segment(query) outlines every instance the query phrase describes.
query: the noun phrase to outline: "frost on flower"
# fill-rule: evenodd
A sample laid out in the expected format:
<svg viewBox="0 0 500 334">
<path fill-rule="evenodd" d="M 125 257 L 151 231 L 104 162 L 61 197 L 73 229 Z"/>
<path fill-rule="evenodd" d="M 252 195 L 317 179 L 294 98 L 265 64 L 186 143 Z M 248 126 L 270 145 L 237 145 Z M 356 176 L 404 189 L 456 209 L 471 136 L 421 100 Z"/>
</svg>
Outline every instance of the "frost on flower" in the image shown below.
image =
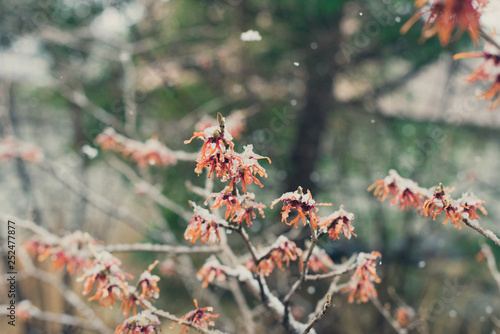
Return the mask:
<svg viewBox="0 0 500 334">
<path fill-rule="evenodd" d="M 167 166 L 177 164 L 177 159 L 173 151 L 172 151 L 163 144 L 155 137 L 150 138 L 145 143 L 130 139 L 118 134 L 113 128 L 108 128 L 95 138 L 95 143 L 100 146 L 104 150 L 108 150 L 116 152 L 136 163 L 140 168 L 144 169 L 150 166 Z"/>
<path fill-rule="evenodd" d="M 221 265 L 217 259 L 213 256 L 211 256 L 197 273 L 197 280 L 203 280 L 202 287 L 204 288 L 208 287 L 208 285 L 213 283 L 216 279 L 219 281 L 226 281 L 226 276 L 224 271 L 221 267 Z"/>
<path fill-rule="evenodd" d="M 357 236 L 353 233 L 354 227 L 350 225 L 350 221 L 353 220 L 354 216 L 353 214 L 345 211 L 342 205 L 339 210 L 333 213 L 328 216 L 323 218 L 319 218 L 319 225 L 323 231 L 329 233 L 330 239 L 334 240 L 339 239 L 339 234 L 343 234 L 349 240 L 353 234 L 356 238 Z"/>
<path fill-rule="evenodd" d="M 151 334 L 156 334 L 161 332 L 161 323 L 158 317 L 149 310 L 144 310 L 139 314 L 131 317 L 127 319 L 115 329 L 115 334 L 134 334 L 138 333 Z"/>
<path fill-rule="evenodd" d="M 250 41 L 258 41 L 262 40 L 262 38 L 259 32 L 254 30 L 248 30 L 248 31 L 241 33 L 240 39 L 247 42 Z"/>
<path fill-rule="evenodd" d="M 32 257 L 37 256 L 39 261 L 42 261 L 49 258 L 53 261 L 53 265 L 55 269 L 63 269 L 65 266 L 69 274 L 73 274 L 77 271 L 87 266 L 90 262 L 91 254 L 87 246 L 96 244 L 96 240 L 87 233 L 84 233 L 80 231 L 76 231 L 59 239 L 49 240 L 43 240 L 39 237 L 35 237 L 27 241 L 23 247 L 29 252 Z"/>
<path fill-rule="evenodd" d="M 325 250 L 320 248 L 317 246 L 313 248 L 313 251 L 309 259 L 307 268 L 312 272 L 318 273 L 319 272 L 328 272 L 334 268 L 334 264 L 330 257 Z M 306 248 L 309 248 L 309 243 L 306 242 Z M 305 258 L 305 252 L 304 255 Z"/>
<path fill-rule="evenodd" d="M 234 188 L 235 184 L 241 181 L 242 185 L 242 189 L 245 194 L 247 191 L 246 186 L 254 182 L 261 187 L 264 187 L 260 182 L 255 175 L 259 175 L 261 177 L 268 178 L 264 168 L 259 164 L 258 159 L 267 159 L 270 164 L 271 160 L 267 157 L 262 156 L 253 152 L 253 145 L 244 145 L 244 152 L 240 156 L 240 164 L 236 168 L 236 170 L 232 177 L 232 179 L 229 188 L 232 189 Z"/>
<path fill-rule="evenodd" d="M 277 265 L 282 271 L 284 269 L 283 263 L 288 267 L 291 261 L 300 260 L 302 255 L 302 250 L 297 247 L 295 243 L 284 236 L 280 236 L 267 250 L 263 255 L 259 257 L 257 264 L 251 258 L 246 264 L 247 269 L 257 273 L 261 273 L 265 276 L 269 276 L 269 275 Z"/>
<path fill-rule="evenodd" d="M 282 222 L 284 221 L 288 225 L 292 225 L 297 229 L 297 222 L 301 219 L 305 227 L 307 225 L 308 219 L 313 229 L 317 229 L 317 224 L 319 220 L 317 216 L 317 206 L 331 206 L 331 203 L 317 203 L 313 200 L 309 189 L 305 195 L 301 187 L 300 186 L 295 192 L 288 192 L 284 194 L 279 198 L 273 201 L 271 205 L 271 208 L 280 201 L 283 201 L 282 213 Z M 297 216 L 289 222 L 288 221 L 289 214 L 292 209 L 297 210 Z"/>
<path fill-rule="evenodd" d="M 204 243 L 210 240 L 214 244 L 216 240 L 220 244 L 220 238 L 219 225 L 217 221 L 218 219 L 209 212 L 208 210 L 198 206 L 194 203 L 191 202 L 194 208 L 193 218 L 188 225 L 184 234 L 184 238 L 194 244 L 199 237 L 203 244 Z"/>
<path fill-rule="evenodd" d="M 348 286 L 342 290 L 343 293 L 348 292 L 350 293 L 348 300 L 351 304 L 356 299 L 358 303 L 361 302 L 368 302 L 372 298 L 377 298 L 377 293 L 373 283 L 378 283 L 381 281 L 376 272 L 376 260 L 382 256 L 377 250 L 370 253 L 359 253 L 357 260 L 357 267 L 353 275 L 350 279 Z"/>
<path fill-rule="evenodd" d="M 192 311 L 181 317 L 178 323 L 173 323 L 171 326 L 172 329 L 176 324 L 181 324 L 186 323 L 192 325 L 203 327 L 207 328 L 214 325 L 214 322 L 210 319 L 219 317 L 219 314 L 210 314 L 214 311 L 212 307 L 199 308 L 196 298 L 194 302 L 196 309 Z M 185 333 L 189 331 L 189 325 L 185 325 L 182 329 L 180 333 L 181 334 Z"/>
<path fill-rule="evenodd" d="M 84 275 L 77 280 L 80 281 L 84 281 L 84 287 L 83 294 L 88 295 L 92 289 L 95 282 L 97 282 L 96 293 L 89 299 L 98 299 L 101 304 L 106 305 L 111 303 L 111 307 L 115 301 L 115 297 L 120 300 L 122 299 L 122 292 L 128 290 L 125 280 L 126 276 L 131 278 L 131 275 L 122 271 L 120 267 L 121 261 L 106 251 L 102 251 L 97 254 L 96 258 L 89 267 L 85 269 Z"/>
<path fill-rule="evenodd" d="M 158 299 L 160 291 L 156 283 L 161 279 L 156 275 L 151 274 L 152 269 L 160 262 L 157 260 L 147 268 L 149 269 L 143 272 L 139 278 L 138 283 L 142 290 L 141 298 L 153 298 Z"/>
<path fill-rule="evenodd" d="M 425 199 L 429 194 L 428 189 L 419 187 L 417 183 L 409 179 L 401 177 L 395 170 L 390 170 L 388 176 L 381 180 L 377 181 L 368 188 L 368 192 L 373 190 L 374 197 L 375 195 L 379 201 L 384 201 L 389 197 L 393 198 L 391 202 L 393 205 L 397 204 L 400 209 L 403 210 L 413 208 L 418 208 L 422 206 Z"/>
</svg>

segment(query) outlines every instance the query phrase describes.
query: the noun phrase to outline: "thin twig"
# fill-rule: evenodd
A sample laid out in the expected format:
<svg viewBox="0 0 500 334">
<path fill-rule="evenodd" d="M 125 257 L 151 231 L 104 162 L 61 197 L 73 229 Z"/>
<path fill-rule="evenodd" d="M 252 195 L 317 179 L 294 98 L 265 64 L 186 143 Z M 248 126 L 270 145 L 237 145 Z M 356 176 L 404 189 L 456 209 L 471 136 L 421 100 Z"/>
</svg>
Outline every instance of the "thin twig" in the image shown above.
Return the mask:
<svg viewBox="0 0 500 334">
<path fill-rule="evenodd" d="M 357 257 L 357 254 L 353 254 L 346 262 L 340 265 L 336 266 L 336 269 L 330 272 L 323 274 L 310 275 L 306 275 L 305 280 L 308 281 L 315 281 L 334 277 L 339 276 L 355 268 L 356 266 L 355 262 Z"/>
<path fill-rule="evenodd" d="M 407 330 L 401 327 L 397 321 L 393 318 L 387 309 L 385 309 L 377 298 L 370 298 L 371 302 L 384 317 L 398 334 L 407 334 Z"/>
<path fill-rule="evenodd" d="M 22 249 L 19 250 L 18 255 L 24 267 L 26 274 L 50 285 L 56 289 L 66 300 L 70 304 L 86 318 L 91 326 L 101 333 L 112 333 L 113 331 L 107 327 L 91 308 L 86 305 L 80 298 L 80 296 L 66 286 L 65 283 L 56 277 L 45 271 L 35 267 L 27 253 Z"/>
<path fill-rule="evenodd" d="M 486 33 L 482 27 L 480 27 L 479 30 L 480 36 L 486 41 L 494 46 L 500 51 L 500 44 L 497 43 L 491 36 Z"/>
<path fill-rule="evenodd" d="M 492 251 L 491 252 L 491 248 L 487 245 L 483 244 L 481 248 L 482 254 L 485 256 L 489 270 L 497 284 L 500 291 L 500 274 L 496 265 L 496 261 Z"/>
<path fill-rule="evenodd" d="M 306 257 L 303 263 L 303 267 L 301 275 L 299 279 L 294 284 L 289 292 L 285 297 L 283 301 L 286 306 L 290 301 L 294 294 L 297 290 L 303 283 L 305 281 L 308 269 L 308 263 L 311 256 L 314 248 L 317 244 L 318 240 L 316 232 L 310 224 L 311 232 L 311 243 L 308 249 Z"/>
<path fill-rule="evenodd" d="M 500 239 L 490 230 L 486 230 L 482 228 L 479 224 L 477 220 L 463 219 L 463 222 L 469 227 L 473 229 L 484 236 L 490 240 L 498 246 L 500 246 Z"/>
<path fill-rule="evenodd" d="M 331 306 L 331 295 L 327 294 L 325 297 L 326 300 L 323 306 L 321 311 L 317 313 L 317 315 L 312 319 L 302 334 L 306 334 L 309 333 L 315 324 L 324 317 Z"/>
</svg>

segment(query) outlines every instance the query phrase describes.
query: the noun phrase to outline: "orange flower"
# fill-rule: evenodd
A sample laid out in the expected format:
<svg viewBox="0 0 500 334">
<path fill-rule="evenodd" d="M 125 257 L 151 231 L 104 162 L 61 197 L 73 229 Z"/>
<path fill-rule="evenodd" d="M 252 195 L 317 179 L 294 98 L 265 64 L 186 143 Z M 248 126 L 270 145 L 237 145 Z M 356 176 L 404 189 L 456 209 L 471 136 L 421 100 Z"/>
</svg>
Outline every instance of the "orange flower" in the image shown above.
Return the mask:
<svg viewBox="0 0 500 334">
<path fill-rule="evenodd" d="M 461 198 L 458 201 L 460 208 L 461 213 L 467 213 L 469 219 L 481 219 L 481 217 L 477 214 L 477 210 L 481 211 L 486 217 L 487 212 L 482 205 L 487 202 L 479 199 L 471 192 L 466 192 L 468 193 L 463 194 Z"/>
<path fill-rule="evenodd" d="M 381 281 L 376 272 L 376 259 L 381 257 L 381 253 L 374 251 L 369 254 L 367 253 L 359 253 L 357 261 L 357 268 L 350 280 L 348 286 L 342 290 L 342 293 L 350 292 L 348 300 L 350 304 L 356 299 L 358 303 L 361 302 L 368 302 L 372 298 L 377 298 L 377 294 L 373 282 L 378 283 Z"/>
<path fill-rule="evenodd" d="M 460 213 L 458 207 L 452 199 L 445 193 L 447 192 L 441 183 L 436 189 L 432 197 L 425 201 L 423 208 L 424 208 L 424 215 L 428 216 L 432 214 L 433 220 L 443 212 L 445 212 L 445 219 L 442 224 L 446 224 L 449 219 L 453 223 L 455 227 L 462 229 L 461 225 L 463 218 Z"/>
<path fill-rule="evenodd" d="M 350 221 L 353 220 L 354 216 L 353 214 L 345 211 L 341 205 L 340 210 L 335 212 L 324 218 L 320 218 L 320 222 L 319 225 L 324 231 L 329 233 L 329 238 L 333 240 L 339 239 L 339 234 L 343 234 L 349 240 L 353 234 L 356 238 L 358 236 L 353 233 L 354 227 L 350 225 Z"/>
<path fill-rule="evenodd" d="M 124 283 L 115 277 L 107 277 L 106 284 L 100 288 L 98 288 L 94 296 L 90 297 L 88 301 L 94 300 L 98 300 L 101 305 L 105 307 L 108 305 L 112 308 L 115 303 L 119 300 L 123 300 L 124 292 L 123 294 L 124 287 Z"/>
<path fill-rule="evenodd" d="M 427 15 L 428 17 L 423 26 L 421 40 L 425 40 L 437 34 L 440 41 L 443 46 L 448 44 L 452 34 L 455 29 L 458 37 L 465 31 L 467 31 L 476 45 L 479 41 L 480 21 L 481 12 L 488 2 L 487 0 L 436 0 L 432 1 L 426 0 L 415 0 L 415 6 L 420 9 L 402 26 L 401 33 L 405 33 L 422 17 Z"/>
<path fill-rule="evenodd" d="M 216 239 L 220 243 L 219 225 L 216 221 L 217 218 L 212 215 L 209 211 L 198 206 L 193 203 L 194 207 L 194 211 L 193 218 L 188 225 L 183 237 L 193 243 L 199 238 L 204 243 L 211 239 L 212 244 L 214 244 Z"/>
<path fill-rule="evenodd" d="M 393 197 L 391 204 L 397 204 L 400 209 L 402 210 L 421 207 L 423 203 L 423 199 L 428 196 L 429 192 L 427 189 L 419 187 L 418 184 L 409 179 L 403 178 L 394 170 L 390 170 L 388 176 L 381 180 L 378 180 L 366 190 L 370 191 L 374 190 L 373 194 L 381 201 L 385 201 L 389 197 Z"/>
<path fill-rule="evenodd" d="M 117 285 L 122 284 L 124 288 L 125 276 L 132 278 L 133 276 L 120 270 L 121 261 L 106 251 L 102 251 L 97 254 L 96 258 L 85 271 L 84 275 L 77 280 L 80 281 L 85 281 L 83 294 L 86 295 L 91 291 L 94 284 L 97 281 L 96 295 L 101 295 L 104 293 L 99 291 L 105 288 L 109 283 Z M 94 299 L 96 298 L 90 297 Z"/>
<path fill-rule="evenodd" d="M 152 269 L 160 262 L 157 260 L 147 268 L 149 269 L 143 272 L 139 278 L 138 283 L 141 286 L 142 290 L 141 298 L 145 298 L 150 299 L 151 297 L 158 298 L 160 291 L 156 283 L 161 279 L 156 275 L 151 274 Z"/>
<path fill-rule="evenodd" d="M 500 74 L 499 74 L 492 85 L 489 90 L 482 94 L 477 97 L 480 99 L 490 100 L 491 104 L 490 109 L 492 110 L 497 108 L 500 104 Z"/>
<path fill-rule="evenodd" d="M 251 220 L 257 217 L 255 211 L 256 209 L 263 218 L 265 217 L 263 210 L 267 207 L 263 204 L 255 201 L 255 195 L 252 193 L 247 193 L 246 195 L 242 196 L 242 200 L 241 209 L 236 216 L 233 221 L 239 224 L 243 224 L 241 223 L 246 220 L 247 226 L 251 226 L 252 224 Z"/>
<path fill-rule="evenodd" d="M 283 262 L 288 266 L 289 266 L 290 261 L 294 261 L 298 259 L 302 256 L 302 250 L 297 247 L 295 243 L 289 240 L 284 236 L 280 236 L 274 243 L 274 244 L 270 246 L 265 254 L 259 258 L 257 265 L 256 265 L 252 258 L 246 264 L 246 268 L 257 273 L 261 273 L 265 276 L 268 276 L 273 270 L 276 265 L 282 270 L 284 270 Z"/>
<path fill-rule="evenodd" d="M 204 144 L 198 156 L 196 169 L 195 170 L 199 175 L 205 167 L 209 168 L 208 178 L 215 172 L 216 177 L 226 181 L 230 177 L 236 161 L 241 160 L 234 152 L 234 144 L 232 141 L 232 136 L 228 133 L 226 133 L 224 119 L 220 113 L 217 115 L 219 126 L 210 127 L 201 132 L 195 132 L 192 138 L 183 142 L 186 144 L 190 143 L 195 138 L 199 138 L 203 140 Z"/>
<path fill-rule="evenodd" d="M 157 334 L 161 332 L 161 323 L 158 317 L 149 310 L 144 310 L 139 314 L 131 317 L 127 319 L 115 329 L 115 334 Z"/>
<path fill-rule="evenodd" d="M 213 283 L 216 278 L 219 281 L 226 281 L 226 276 L 223 269 L 220 268 L 220 264 L 214 257 L 210 257 L 197 274 L 197 280 L 203 280 L 202 287 L 204 288 L 208 287 L 208 285 Z"/>
<path fill-rule="evenodd" d="M 267 157 L 262 156 L 257 154 L 253 152 L 253 145 L 244 145 L 244 152 L 240 156 L 240 163 L 236 169 L 236 171 L 232 177 L 232 179 L 229 188 L 232 189 L 234 188 L 235 184 L 241 181 L 242 185 L 242 189 L 245 194 L 247 191 L 246 186 L 254 182 L 261 187 L 264 187 L 260 182 L 255 175 L 257 174 L 262 177 L 267 178 L 267 175 L 264 168 L 258 163 L 258 159 L 267 159 L 270 164 L 271 160 Z"/>
<path fill-rule="evenodd" d="M 214 210 L 219 208 L 223 205 L 226 205 L 226 212 L 225 217 L 226 221 L 229 217 L 232 219 L 241 211 L 241 204 L 239 198 L 241 197 L 236 194 L 236 189 L 231 190 L 229 187 L 225 187 L 221 192 L 217 193 L 213 193 L 209 196 L 205 202 L 205 206 L 209 198 L 215 197 L 214 205 L 209 210 Z"/>
<path fill-rule="evenodd" d="M 304 195 L 301 187 L 300 186 L 296 192 L 288 192 L 284 194 L 279 198 L 273 201 L 271 205 L 271 209 L 277 202 L 283 201 L 282 213 L 282 222 L 284 221 L 288 225 L 293 225 L 297 229 L 297 224 L 300 218 L 303 221 L 304 227 L 308 221 L 306 216 L 308 216 L 311 227 L 316 230 L 318 221 L 316 206 L 331 206 L 331 203 L 316 203 L 312 198 L 312 196 L 309 190 Z M 297 212 L 297 217 L 289 222 L 287 220 L 291 209 L 295 209 Z"/>
<path fill-rule="evenodd" d="M 194 302 L 196 309 L 188 313 L 182 317 L 177 324 L 187 323 L 198 326 L 207 328 L 214 325 L 214 323 L 210 318 L 216 318 L 220 316 L 217 314 L 209 314 L 214 311 L 212 307 L 199 308 L 196 298 Z M 189 331 L 189 326 L 185 325 L 182 329 L 180 333 L 181 334 L 185 333 Z M 173 328 L 177 323 L 173 323 L 170 328 Z"/>
<path fill-rule="evenodd" d="M 482 81 L 493 81 L 493 83 L 489 90 L 477 97 L 491 101 L 490 109 L 492 110 L 497 108 L 500 104 L 500 74 L 498 74 L 498 68 L 500 65 L 500 55 L 496 55 L 485 51 L 486 52 L 470 52 L 455 54 L 454 60 L 466 58 L 484 58 L 484 60 L 465 80 L 469 82 Z"/>
<path fill-rule="evenodd" d="M 120 312 L 122 312 L 124 316 L 128 315 L 131 309 L 132 309 L 134 315 L 138 314 L 137 313 L 137 305 L 140 305 L 145 308 L 145 307 L 142 302 L 138 299 L 134 293 L 135 292 L 135 288 L 127 286 L 127 292 L 122 300 L 122 303 L 120 308 Z"/>
</svg>

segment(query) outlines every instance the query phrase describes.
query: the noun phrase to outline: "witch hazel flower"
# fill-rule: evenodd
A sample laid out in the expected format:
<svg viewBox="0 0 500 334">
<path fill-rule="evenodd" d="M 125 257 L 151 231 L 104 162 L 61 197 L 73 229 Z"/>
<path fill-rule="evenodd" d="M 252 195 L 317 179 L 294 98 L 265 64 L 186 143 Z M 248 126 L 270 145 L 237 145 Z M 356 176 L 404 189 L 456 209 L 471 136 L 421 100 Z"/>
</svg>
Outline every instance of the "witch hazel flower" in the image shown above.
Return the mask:
<svg viewBox="0 0 500 334">
<path fill-rule="evenodd" d="M 313 229 L 317 229 L 317 225 L 319 221 L 317 214 L 317 206 L 331 206 L 331 203 L 316 203 L 313 198 L 309 190 L 304 195 L 302 188 L 300 187 L 294 192 L 288 192 L 284 194 L 279 198 L 273 201 L 270 207 L 272 207 L 279 202 L 283 200 L 282 215 L 282 222 L 284 221 L 288 225 L 292 225 L 297 229 L 297 222 L 301 219 L 304 225 L 309 221 Z M 297 210 L 297 217 L 289 222 L 288 221 L 289 214 L 292 209 Z"/>
<path fill-rule="evenodd" d="M 467 214 L 469 219 L 473 220 L 474 219 L 482 219 L 477 213 L 477 209 L 481 212 L 486 216 L 487 212 L 482 204 L 486 203 L 486 201 L 479 199 L 475 194 L 470 191 L 465 192 L 467 193 L 462 194 L 462 197 L 457 200 L 461 211 L 462 215 Z"/>
<path fill-rule="evenodd" d="M 217 118 L 218 122 L 218 126 L 209 127 L 202 132 L 194 132 L 194 135 L 188 140 L 184 141 L 185 145 L 189 143 L 195 138 L 199 138 L 203 140 L 204 144 L 198 156 L 195 172 L 199 175 L 206 166 L 209 170 L 208 175 L 209 179 L 213 173 L 218 178 L 224 181 L 230 178 L 235 165 L 236 161 L 240 160 L 239 156 L 234 152 L 234 145 L 231 134 L 227 133 L 225 130 L 225 121 L 223 116 L 218 112 Z"/>
<path fill-rule="evenodd" d="M 91 299 L 99 299 L 101 303 L 105 303 L 104 299 L 108 298 L 112 304 L 113 300 L 113 295 L 117 297 L 117 294 L 109 293 L 109 288 L 116 286 L 125 291 L 127 290 L 125 282 L 125 277 L 133 278 L 130 274 L 123 272 L 120 267 L 121 261 L 106 251 L 102 251 L 96 254 L 96 259 L 91 263 L 89 267 L 85 269 L 84 275 L 79 278 L 78 281 L 84 281 L 84 286 L 83 295 L 88 295 L 92 289 L 95 282 L 97 282 L 96 293 Z M 106 298 L 102 298 L 100 297 L 106 296 Z M 108 290 L 107 292 L 101 290 Z"/>
<path fill-rule="evenodd" d="M 149 166 L 169 166 L 177 163 L 177 159 L 174 152 L 160 142 L 156 136 L 154 136 L 145 142 L 138 141 L 127 138 L 119 134 L 112 128 L 108 128 L 96 137 L 94 142 L 104 150 L 108 150 L 114 152 L 121 153 L 123 157 L 129 158 L 132 162 L 137 163 L 140 169 L 145 169 Z"/>
<path fill-rule="evenodd" d="M 264 168 L 259 164 L 258 159 L 267 159 L 270 164 L 271 160 L 267 157 L 262 156 L 257 154 L 253 152 L 253 145 L 245 145 L 243 153 L 239 155 L 240 159 L 232 178 L 229 188 L 232 189 L 235 187 L 235 184 L 241 182 L 243 192 L 246 193 L 247 191 L 247 185 L 254 183 L 258 185 L 262 188 L 263 186 L 255 175 L 259 175 L 261 177 L 268 178 Z"/>
<path fill-rule="evenodd" d="M 373 283 L 378 283 L 381 281 L 376 272 L 377 259 L 381 258 L 381 254 L 376 251 L 369 253 L 359 253 L 357 260 L 357 267 L 353 275 L 350 279 L 348 286 L 342 290 L 342 293 L 350 292 L 348 300 L 350 304 L 356 299 L 357 303 L 364 302 L 368 302 L 372 298 L 377 298 L 377 293 Z"/>
<path fill-rule="evenodd" d="M 198 238 L 204 243 L 210 240 L 214 244 L 216 240 L 220 244 L 220 236 L 218 218 L 211 214 L 208 210 L 196 205 L 194 202 L 190 202 L 194 209 L 193 218 L 188 225 L 184 234 L 184 238 L 190 242 L 195 243 Z"/>
<path fill-rule="evenodd" d="M 213 308 L 211 307 L 199 308 L 198 303 L 196 299 L 194 299 L 194 302 L 196 309 L 188 313 L 182 317 L 180 319 L 177 323 L 174 323 L 169 327 L 172 328 L 177 324 L 189 323 L 188 324 L 202 327 L 207 328 L 214 325 L 214 322 L 210 319 L 219 317 L 219 314 L 212 314 Z M 185 325 L 181 330 L 180 334 L 187 333 L 189 330 L 189 325 Z"/>
<path fill-rule="evenodd" d="M 215 198 L 214 204 L 209 210 L 214 210 L 220 208 L 224 205 L 226 206 L 225 220 L 229 219 L 227 218 L 233 219 L 241 210 L 241 205 L 240 201 L 241 197 L 237 193 L 237 189 L 231 189 L 227 186 L 220 192 L 210 194 L 206 201 L 205 200 L 205 205 L 207 205 L 210 198 Z"/>
<path fill-rule="evenodd" d="M 488 1 L 486 0 L 416 0 L 415 5 L 418 9 L 416 13 L 401 27 L 401 33 L 405 33 L 421 18 L 425 16 L 426 20 L 422 29 L 422 35 L 421 40 L 426 40 L 437 34 L 440 41 L 443 46 L 447 45 L 452 37 L 452 33 L 456 30 L 456 35 L 460 36 L 463 32 L 467 31 L 476 45 L 479 41 L 481 24 L 480 19 L 482 12 Z"/>
<path fill-rule="evenodd" d="M 115 334 L 157 334 L 161 332 L 161 323 L 158 317 L 149 310 L 144 310 L 139 314 L 131 317 L 127 319 L 115 329 Z"/>
<path fill-rule="evenodd" d="M 247 227 L 253 225 L 252 220 L 257 218 L 256 210 L 264 219 L 265 216 L 263 210 L 267 207 L 263 204 L 255 201 L 255 194 L 251 193 L 246 193 L 248 194 L 243 195 L 241 201 L 241 206 L 240 210 L 237 214 L 232 221 L 238 223 L 240 226 L 245 220 Z"/>
<path fill-rule="evenodd" d="M 380 201 L 385 201 L 388 197 L 392 197 L 391 204 L 396 205 L 402 210 L 413 208 L 420 208 L 423 204 L 425 200 L 431 193 L 428 189 L 419 187 L 417 183 L 409 179 L 401 177 L 395 170 L 390 170 L 388 176 L 381 180 L 377 181 L 368 188 L 368 191 L 373 191 L 374 196 Z"/>
<path fill-rule="evenodd" d="M 252 258 L 246 264 L 246 268 L 255 272 L 263 274 L 265 276 L 269 276 L 277 265 L 282 271 L 284 269 L 283 263 L 288 267 L 291 261 L 300 260 L 303 251 L 297 247 L 295 243 L 284 236 L 280 236 L 266 251 L 260 253 L 264 253 L 264 255 L 260 256 L 257 265 Z"/>
<path fill-rule="evenodd" d="M 139 278 L 138 282 L 138 286 L 142 288 L 141 298 L 145 298 L 148 299 L 153 298 L 158 299 L 160 291 L 156 283 L 160 280 L 160 277 L 156 275 L 152 275 L 151 272 L 154 268 L 159 262 L 157 259 L 155 262 L 148 267 L 148 270 L 144 271 Z"/>
<path fill-rule="evenodd" d="M 203 281 L 202 286 L 204 288 L 208 287 L 209 284 L 213 284 L 214 280 L 222 281 L 226 281 L 226 276 L 224 271 L 221 265 L 217 259 L 213 256 L 211 256 L 197 273 L 197 280 Z"/>
<path fill-rule="evenodd" d="M 53 261 L 53 265 L 55 269 L 62 269 L 66 267 L 68 273 L 72 275 L 77 271 L 87 266 L 90 262 L 91 254 L 88 247 L 95 244 L 96 240 L 87 233 L 84 233 L 80 231 L 76 231 L 61 238 L 52 240 L 46 240 L 42 241 L 39 237 L 35 237 L 27 241 L 23 247 L 29 252 L 32 257 L 37 256 L 39 261 L 42 261 L 49 258 Z"/>
<path fill-rule="evenodd" d="M 137 292 L 136 288 L 127 284 L 123 289 L 124 293 L 124 297 L 122 298 L 122 302 L 120 308 L 120 312 L 126 317 L 132 309 L 133 314 L 136 315 L 137 313 L 137 305 L 139 305 L 144 308 L 146 308 L 139 297 L 137 296 L 136 292 Z"/>
<path fill-rule="evenodd" d="M 319 225 L 323 232 L 329 233 L 329 238 L 333 240 L 340 239 L 338 234 L 343 234 L 349 240 L 353 234 L 356 238 L 358 236 L 353 233 L 354 227 L 350 225 L 350 221 L 354 219 L 354 215 L 344 210 L 343 206 L 341 205 L 339 210 L 331 214 L 326 217 L 319 218 Z"/>
<path fill-rule="evenodd" d="M 107 277 L 106 283 L 102 287 L 98 287 L 94 296 L 90 297 L 88 301 L 94 300 L 98 300 L 100 304 L 104 307 L 109 305 L 111 309 L 117 301 L 122 301 L 124 296 L 124 290 L 126 291 L 127 283 L 122 281 L 118 278 L 114 276 L 109 276 L 111 277 Z"/>
</svg>

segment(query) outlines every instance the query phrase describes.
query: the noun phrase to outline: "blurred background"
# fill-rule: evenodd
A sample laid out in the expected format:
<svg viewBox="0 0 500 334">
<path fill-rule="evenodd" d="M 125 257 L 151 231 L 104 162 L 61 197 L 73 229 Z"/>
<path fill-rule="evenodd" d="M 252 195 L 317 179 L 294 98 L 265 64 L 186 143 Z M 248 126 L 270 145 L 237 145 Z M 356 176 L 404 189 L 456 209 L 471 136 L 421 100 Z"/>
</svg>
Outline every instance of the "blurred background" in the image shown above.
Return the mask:
<svg viewBox="0 0 500 334">
<path fill-rule="evenodd" d="M 152 202 L 125 175 L 132 171 L 158 188 L 165 196 L 189 211 L 187 200 L 205 201 L 186 189 L 186 180 L 203 187 L 206 175 L 196 176 L 193 161 L 178 161 L 176 165 L 139 170 L 131 164 L 126 171 L 117 169 L 126 159 L 96 150 L 95 137 L 110 126 L 123 136 L 142 141 L 155 136 L 170 149 L 197 152 L 201 143 L 184 145 L 200 121 L 215 118 L 218 111 L 245 126 L 235 141 L 238 152 L 247 144 L 253 144 L 255 152 L 271 158 L 272 164 L 262 163 L 268 173 L 263 189 L 251 185 L 259 201 L 267 205 L 285 191 L 295 190 L 299 185 L 312 191 L 317 202 L 332 202 L 334 208 L 321 208 L 319 213 L 327 215 L 342 205 L 355 216 L 356 239 L 319 242 L 336 263 L 358 251 L 380 250 L 384 258 L 378 270 L 383 283 L 377 285 L 380 301 L 393 313 L 399 306 L 411 306 L 422 325 L 410 331 L 417 333 L 494 333 L 500 330 L 488 313 L 500 314 L 500 292 L 485 263 L 475 257 L 485 239 L 470 229 L 459 230 L 376 201 L 365 189 L 392 169 L 426 187 L 441 183 L 456 187 L 454 198 L 470 189 L 487 204 L 488 215 L 480 223 L 498 234 L 500 184 L 500 110 L 491 111 L 476 96 L 488 87 L 462 81 L 478 64 L 472 60 L 452 62 L 453 53 L 478 50 L 465 35 L 444 49 L 435 38 L 419 44 L 421 21 L 404 36 L 398 30 L 415 11 L 412 0 L 329 1 L 185 0 L 78 1 L 74 0 L 0 1 L 0 134 L 38 145 L 51 162 L 51 170 L 18 160 L 0 164 L 0 212 L 32 220 L 59 235 L 80 229 L 107 243 L 153 241 L 158 232 L 181 241 L 186 221 L 176 213 Z M 391 333 L 395 332 L 372 304 L 348 304 L 346 295 L 336 295 L 333 308 L 316 326 L 318 333 Z M 192 308 L 193 288 L 165 266 L 161 276 L 161 297 L 156 304 L 179 316 Z M 53 312 L 78 313 L 43 282 L 19 279 L 19 299 L 30 299 L 38 308 Z M 303 322 L 327 289 L 327 281 L 304 287 L 293 303 L 294 315 Z M 261 243 L 288 228 L 280 222 L 279 208 L 272 209 L 248 231 Z M 179 268 L 186 264 L 165 254 L 124 254 L 124 268 L 136 276 L 157 258 Z M 220 319 L 215 327 L 238 333 L 238 326 L 221 319 L 238 317 L 231 295 L 221 288 L 208 288 L 220 301 Z M 93 332 L 35 319 L 15 327 L 15 333 L 56 333 Z M 292 272 L 274 272 L 270 279 L 274 294 L 282 296 L 287 293 Z M 117 309 L 105 310 L 96 303 L 90 303 L 111 329 L 123 320 Z M 239 36 L 250 28 L 261 33 L 261 41 L 243 41 Z M 264 319 L 262 332 L 282 333 L 282 325 Z M 488 8 L 484 24 L 490 28 L 499 13 L 494 5 Z M 66 274 L 54 272 L 78 292 L 82 285 Z M 209 305 L 206 289 L 193 296 L 203 305 Z M 90 189 L 95 198 L 82 198 L 74 189 Z M 149 226 L 138 232 L 127 221 L 139 221 Z M 199 268 L 207 256 L 194 256 L 193 267 Z M 8 303 L 2 284 L 0 304 Z M 119 211 L 124 208 L 131 214 L 124 218 Z M 49 262 L 39 266 L 51 271 Z M 235 249 L 243 249 L 235 238 Z M 252 308 L 259 304 L 250 298 Z M 492 248 L 499 259 L 500 250 Z"/>
</svg>

